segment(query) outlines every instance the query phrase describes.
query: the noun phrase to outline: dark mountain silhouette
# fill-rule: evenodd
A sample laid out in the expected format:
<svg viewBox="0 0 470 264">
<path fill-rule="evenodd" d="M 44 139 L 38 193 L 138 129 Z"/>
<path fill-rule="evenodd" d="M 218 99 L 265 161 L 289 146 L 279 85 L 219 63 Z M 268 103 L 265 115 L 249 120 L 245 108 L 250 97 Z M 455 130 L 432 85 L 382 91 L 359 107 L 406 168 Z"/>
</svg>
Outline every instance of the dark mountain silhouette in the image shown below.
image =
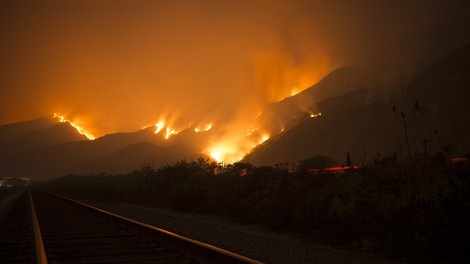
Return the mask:
<svg viewBox="0 0 470 264">
<path fill-rule="evenodd" d="M 76 164 L 110 154 L 128 145 L 144 141 L 148 139 L 154 133 L 149 129 L 131 133 L 120 133 L 104 136 L 92 141 L 88 140 L 64 143 L 60 144 L 44 146 L 13 155 L 6 159 L 6 163 L 2 166 L 3 170 L 2 172 L 7 174 L 34 175 L 40 175 L 43 177 L 48 177 L 55 176 L 59 173 L 65 173 Z"/>
<path fill-rule="evenodd" d="M 10 143 L 10 145 L 21 145 L 18 151 L 10 152 L 0 162 L 0 174 L 13 176 L 26 175 L 36 178 L 49 178 L 74 173 L 80 174 L 87 173 L 100 173 L 105 172 L 122 173 L 132 170 L 145 163 L 150 163 L 155 166 L 159 166 L 185 158 L 197 158 L 202 148 L 201 140 L 210 133 L 196 133 L 192 130 L 188 129 L 172 136 L 171 140 L 165 140 L 164 133 L 155 134 L 155 129 L 151 127 L 134 132 L 109 134 L 95 140 L 82 140 L 56 144 L 58 142 L 37 141 L 35 137 L 26 137 Z M 53 128 L 66 128 L 71 126 L 66 123 L 61 123 L 40 132 L 36 131 L 30 135 L 42 134 Z M 68 130 L 68 137 L 74 139 L 77 130 Z M 66 138 L 66 135 L 61 135 L 58 140 Z M 29 147 L 28 143 L 33 143 Z"/>
<path fill-rule="evenodd" d="M 404 158 L 408 157 L 406 142 L 403 129 L 399 124 L 392 111 L 393 105 L 397 106 L 398 118 L 402 118 L 400 112 L 404 113 L 408 120 L 412 117 L 416 100 L 423 109 L 424 113 L 416 113 L 415 118 L 409 127 L 410 152 L 422 152 L 424 148 L 423 143 L 425 139 L 431 151 L 441 151 L 444 145 L 448 144 L 453 145 L 456 152 L 464 153 L 470 150 L 470 143 L 467 136 L 470 132 L 470 124 L 468 116 L 470 109 L 470 90 L 470 44 L 435 62 L 427 71 L 416 76 L 407 88 L 405 95 L 392 98 L 386 103 L 372 91 L 364 90 L 326 99 L 316 105 L 323 115 L 318 118 L 310 118 L 306 115 L 297 119 L 296 123 L 277 136 L 273 137 L 262 145 L 254 149 L 244 160 L 259 165 L 270 165 L 278 163 L 296 163 L 304 159 L 318 155 L 326 155 L 334 159 L 341 164 L 346 160 L 346 153 L 350 152 L 356 162 L 369 161 L 379 153 L 383 156 L 390 155 L 395 152 Z"/>
<path fill-rule="evenodd" d="M 114 153 L 80 164 L 73 169 L 74 173 L 83 174 L 98 174 L 102 173 L 121 174 L 127 173 L 140 167 L 147 164 L 157 168 L 164 165 L 170 164 L 182 159 L 194 160 L 203 155 L 193 149 L 189 148 L 185 145 L 173 145 L 164 147 L 160 147 L 148 142 L 142 142 L 127 146 Z"/>
<path fill-rule="evenodd" d="M 13 154 L 30 150 L 41 147 L 76 141 L 87 140 L 87 137 L 78 133 L 78 131 L 68 123 L 64 122 L 60 123 L 57 123 L 49 127 L 42 129 L 30 131 L 25 134 L 6 144 L 1 147 L 2 151 L 8 153 L 3 153 L 2 157 L 8 154 Z"/>
<path fill-rule="evenodd" d="M 57 119 L 56 121 L 52 116 L 49 117 L 43 117 L 28 121 L 19 122 L 11 124 L 0 125 L 0 146 L 19 138 L 32 131 L 37 130 L 44 129 L 49 127 L 57 123 Z"/>
</svg>

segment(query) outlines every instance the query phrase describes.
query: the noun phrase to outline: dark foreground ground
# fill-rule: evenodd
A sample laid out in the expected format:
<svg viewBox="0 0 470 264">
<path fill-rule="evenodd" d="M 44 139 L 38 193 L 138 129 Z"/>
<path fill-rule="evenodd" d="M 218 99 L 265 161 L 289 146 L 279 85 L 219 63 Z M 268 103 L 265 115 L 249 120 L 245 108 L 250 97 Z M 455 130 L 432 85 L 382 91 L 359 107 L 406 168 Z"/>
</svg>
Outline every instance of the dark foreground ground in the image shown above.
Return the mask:
<svg viewBox="0 0 470 264">
<path fill-rule="evenodd" d="M 179 214 L 155 209 L 117 208 L 123 214 L 135 213 L 136 218 L 148 217 L 149 223 L 253 257 L 270 262 L 283 258 L 280 263 L 320 262 L 327 263 L 368 263 L 363 260 L 354 261 L 355 257 L 363 255 L 324 252 L 332 250 L 317 246 L 318 244 L 381 256 L 393 259 L 418 263 L 470 263 L 469 243 L 470 228 L 470 168 L 467 155 L 463 162 L 454 163 L 450 151 L 434 154 L 417 154 L 413 159 L 403 160 L 395 156 L 374 160 L 371 164 L 333 174 L 327 171 L 312 172 L 305 170 L 291 171 L 284 167 L 256 167 L 245 163 L 223 166 L 202 159 L 191 162 L 182 161 L 156 170 L 148 166 L 125 175 L 68 176 L 51 180 L 37 186 L 81 200 L 118 204 L 137 204 L 150 208 L 167 208 L 175 211 L 192 214 L 191 218 L 178 218 Z M 265 227 L 271 231 L 266 239 L 243 237 L 231 238 L 231 234 L 246 233 L 235 229 L 227 231 L 227 237 L 217 230 L 225 230 L 230 228 L 212 223 L 194 227 L 201 215 L 216 215 L 240 223 Z M 290 246 L 277 243 L 286 236 L 273 238 L 269 236 L 281 231 L 298 234 L 306 240 Z M 198 233 L 185 233 L 186 227 L 176 224 L 176 220 L 185 223 L 189 230 L 204 230 Z M 166 217 L 158 216 L 155 212 L 165 212 Z M 224 243 L 218 244 L 210 239 L 220 239 Z M 165 227 L 162 219 L 171 220 Z M 269 254 L 279 254 L 269 259 Z M 138 210 L 144 210 L 143 217 Z"/>
<path fill-rule="evenodd" d="M 268 263 L 330 263 L 334 264 L 361 263 L 406 263 L 363 253 L 359 253 L 342 249 L 337 249 L 319 245 L 311 241 L 292 234 L 272 231 L 261 225 L 247 225 L 239 224 L 222 217 L 206 214 L 194 214 L 178 212 L 166 209 L 152 208 L 129 204 L 116 203 L 88 202 L 96 206 L 167 230 L 182 235 L 210 244 Z"/>
</svg>

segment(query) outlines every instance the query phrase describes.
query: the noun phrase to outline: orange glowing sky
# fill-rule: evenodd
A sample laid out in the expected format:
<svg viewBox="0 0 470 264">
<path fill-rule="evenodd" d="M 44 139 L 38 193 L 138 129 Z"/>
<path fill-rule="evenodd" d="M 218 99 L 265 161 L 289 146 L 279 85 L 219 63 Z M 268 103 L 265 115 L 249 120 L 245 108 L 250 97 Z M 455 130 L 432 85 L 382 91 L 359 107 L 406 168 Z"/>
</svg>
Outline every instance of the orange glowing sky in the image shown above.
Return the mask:
<svg viewBox="0 0 470 264">
<path fill-rule="evenodd" d="M 176 128 L 191 124 L 195 126 L 213 123 L 228 130 L 236 127 L 245 132 L 250 121 L 267 103 L 276 101 L 299 92 L 315 83 L 333 69 L 343 65 L 363 65 L 375 48 L 433 22 L 438 12 L 452 16 L 459 8 L 450 4 L 444 7 L 437 1 L 417 1 L 413 4 L 367 0 L 359 1 L 300 1 L 263 0 L 221 1 L 208 0 L 192 1 L 103 0 L 97 1 L 67 0 L 28 1 L 24 0 L 2 0 L 0 4 L 0 30 L 2 40 L 0 44 L 0 124 L 60 113 L 72 120 L 78 120 L 92 135 L 99 136 L 118 131 L 134 131 L 148 125 L 155 125 L 162 117 Z"/>
</svg>

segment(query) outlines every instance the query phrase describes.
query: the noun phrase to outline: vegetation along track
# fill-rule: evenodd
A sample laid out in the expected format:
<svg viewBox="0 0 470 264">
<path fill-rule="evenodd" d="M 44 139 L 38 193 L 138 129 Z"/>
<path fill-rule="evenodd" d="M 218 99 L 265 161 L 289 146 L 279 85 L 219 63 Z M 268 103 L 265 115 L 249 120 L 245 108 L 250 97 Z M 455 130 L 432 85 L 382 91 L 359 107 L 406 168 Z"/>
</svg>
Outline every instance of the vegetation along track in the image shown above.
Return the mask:
<svg viewBox="0 0 470 264">
<path fill-rule="evenodd" d="M 110 213 L 64 197 L 36 190 L 32 190 L 30 198 L 31 206 L 24 202 L 19 208 L 25 208 L 33 220 L 27 220 L 25 232 L 27 234 L 26 245 L 31 245 L 31 237 L 35 238 L 34 247 L 29 247 L 32 257 L 24 252 L 20 253 L 25 264 L 35 260 L 39 263 L 260 263 L 254 260 L 187 238 L 171 233 L 167 231 Z M 28 219 L 24 214 L 11 215 L 10 219 Z M 28 194 L 22 198 L 28 200 Z"/>
</svg>

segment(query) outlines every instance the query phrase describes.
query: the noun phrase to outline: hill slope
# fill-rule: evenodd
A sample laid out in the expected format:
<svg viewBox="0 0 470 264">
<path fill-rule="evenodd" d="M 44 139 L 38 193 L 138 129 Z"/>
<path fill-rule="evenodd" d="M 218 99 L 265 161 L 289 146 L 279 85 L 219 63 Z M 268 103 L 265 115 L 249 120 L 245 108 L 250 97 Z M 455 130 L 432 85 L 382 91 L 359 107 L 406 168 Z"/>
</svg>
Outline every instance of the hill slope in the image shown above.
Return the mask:
<svg viewBox="0 0 470 264">
<path fill-rule="evenodd" d="M 269 104 L 262 112 L 262 115 L 257 119 L 260 121 L 262 128 L 272 134 L 276 134 L 287 126 L 293 120 L 303 113 L 313 113 L 319 110 L 316 104 L 329 97 L 340 96 L 353 91 L 364 90 L 369 88 L 368 81 L 364 73 L 359 68 L 349 67 L 343 67 L 333 71 L 319 82 L 296 95 L 284 99 L 278 102 Z"/>
<path fill-rule="evenodd" d="M 43 117 L 28 121 L 19 122 L 11 124 L 0 125 L 0 146 L 12 141 L 22 136 L 23 136 L 29 132 L 36 130 L 44 129 L 54 125 L 58 122 L 52 117 Z"/>
<path fill-rule="evenodd" d="M 121 133 L 109 134 L 95 140 L 77 140 L 72 136 L 77 130 L 68 130 L 69 134 L 60 135 L 53 129 L 65 129 L 71 126 L 67 123 L 61 123 L 45 130 L 34 131 L 16 141 L 10 142 L 9 146 L 15 147 L 15 151 L 7 151 L 0 163 L 0 174 L 7 176 L 28 176 L 34 178 L 50 178 L 69 174 L 104 173 L 123 173 L 132 171 L 147 162 L 158 167 L 185 158 L 192 159 L 200 156 L 201 144 L 211 133 L 196 133 L 192 130 L 183 131 L 177 135 L 172 136 L 171 140 L 165 140 L 163 134 L 155 134 L 153 127 L 130 133 Z M 45 135 L 56 140 L 55 142 L 42 140 Z M 65 139 L 67 142 L 58 142 Z"/>
<path fill-rule="evenodd" d="M 163 166 L 182 159 L 196 159 L 202 155 L 198 152 L 183 145 L 174 145 L 163 147 L 157 146 L 148 142 L 140 142 L 125 147 L 115 152 L 105 156 L 79 164 L 72 171 L 79 174 L 97 174 L 101 173 L 116 174 L 124 174 L 141 167 L 145 164 L 148 164 L 155 167 Z"/>
<path fill-rule="evenodd" d="M 415 118 L 409 128 L 410 151 L 414 153 L 423 151 L 423 141 L 432 142 L 431 151 L 440 151 L 445 144 L 452 144 L 461 152 L 466 152 L 470 150 L 469 140 L 464 136 L 470 134 L 470 121 L 466 113 L 470 113 L 470 93 L 468 89 L 470 85 L 470 44 L 433 64 L 429 70 L 415 77 L 408 87 L 406 95 L 398 98 L 392 98 L 389 103 L 384 103 L 368 91 L 350 93 L 342 96 L 329 98 L 318 103 L 317 108 L 323 115 L 319 118 L 304 118 L 278 136 L 274 137 L 245 157 L 244 161 L 251 162 L 258 165 L 270 165 L 278 163 L 296 163 L 301 160 L 318 155 L 328 155 L 341 164 L 346 160 L 346 153 L 350 152 L 356 162 L 373 159 L 379 153 L 383 156 L 396 152 L 404 158 L 408 155 L 404 131 L 396 119 L 392 111 L 394 105 L 398 106 L 398 112 L 403 111 L 409 121 L 416 100 L 425 110 L 423 114 L 416 114 Z"/>
<path fill-rule="evenodd" d="M 87 140 L 87 137 L 78 133 L 76 129 L 68 123 L 62 122 L 53 125 L 49 127 L 42 129 L 29 131 L 29 132 L 2 146 L 2 149 L 9 152 L 10 154 L 17 153 L 41 147 L 59 144 L 69 142 Z"/>
</svg>

